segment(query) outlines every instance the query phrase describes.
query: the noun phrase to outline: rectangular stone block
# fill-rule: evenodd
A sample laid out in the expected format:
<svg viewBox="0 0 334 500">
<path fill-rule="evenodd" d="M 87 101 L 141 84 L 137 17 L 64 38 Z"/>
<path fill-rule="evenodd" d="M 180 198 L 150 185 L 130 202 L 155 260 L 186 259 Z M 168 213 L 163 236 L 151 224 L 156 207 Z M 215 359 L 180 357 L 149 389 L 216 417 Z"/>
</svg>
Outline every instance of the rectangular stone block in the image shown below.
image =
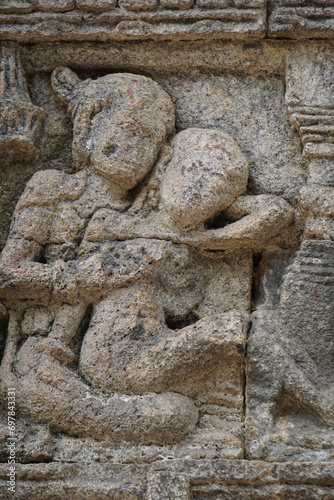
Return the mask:
<svg viewBox="0 0 334 500">
<path fill-rule="evenodd" d="M 29 2 L 25 0 L 3 0 L 0 4 L 0 13 L 6 14 L 7 13 L 21 13 L 19 14 L 27 13 L 31 12 L 33 9 L 33 7 L 30 2 Z"/>
<path fill-rule="evenodd" d="M 194 0 L 160 0 L 160 4 L 162 8 L 185 9 L 191 9 L 194 4 Z"/>
<path fill-rule="evenodd" d="M 74 500 L 85 498 L 104 499 L 159 500 L 220 499 L 225 498 L 241 500 L 270 500 L 274 498 L 298 500 L 304 498 L 313 500 L 324 499 L 329 500 L 333 498 L 334 477 L 333 472 L 333 462 L 314 463 L 310 461 L 281 463 L 277 462 L 270 463 L 242 460 L 177 460 L 167 461 L 157 460 L 154 465 L 144 464 L 138 466 L 123 464 L 74 464 L 70 463 L 60 464 L 17 464 L 17 479 L 19 486 L 13 497 L 17 500 L 37 499 L 52 500 L 69 497 Z M 7 467 L 4 463 L 0 468 L 0 500 L 8 500 L 10 494 L 6 489 Z"/>
<path fill-rule="evenodd" d="M 228 1 L 230 0 L 197 0 L 197 6 L 201 8 L 224 8 L 228 6 L 230 2 Z"/>
<path fill-rule="evenodd" d="M 154 10 L 157 8 L 158 4 L 158 0 L 119 0 L 119 6 L 124 9 L 134 11 L 143 11 Z"/>
<path fill-rule="evenodd" d="M 75 7 L 75 1 L 73 0 L 31 0 L 30 3 L 39 10 L 45 12 L 66 12 L 74 9 Z"/>
<path fill-rule="evenodd" d="M 114 0 L 99 0 L 98 2 L 95 0 L 77 0 L 76 3 L 77 7 L 84 10 L 91 11 L 101 12 L 104 11 L 110 11 L 110 10 L 115 8 L 118 1 Z"/>
<path fill-rule="evenodd" d="M 241 8 L 246 8 L 261 7 L 265 8 L 267 4 L 267 0 L 234 0 L 234 3 L 236 7 Z"/>
<path fill-rule="evenodd" d="M 262 38 L 265 34 L 266 18 L 265 0 L 237 0 L 228 2 L 224 0 L 188 0 L 138 0 L 104 0 L 98 3 L 93 0 L 64 0 L 57 2 L 53 0 L 32 0 L 32 2 L 22 2 L 23 7 L 16 1 L 6 0 L 0 7 L 0 11 L 3 15 L 0 21 L 0 37 L 5 40 L 14 40 L 20 43 L 38 43 L 42 33 L 44 42 L 76 41 L 103 42 L 120 40 L 159 39 L 179 40 L 210 39 L 218 38 L 252 40 L 256 37 Z M 86 11 L 99 14 L 91 17 L 87 23 L 83 21 L 82 14 Z"/>
<path fill-rule="evenodd" d="M 197 0 L 196 5 L 201 8 L 228 8 L 238 8 L 245 9 L 265 7 L 266 3 L 266 0 L 235 0 L 232 2 L 229 0 Z"/>
</svg>

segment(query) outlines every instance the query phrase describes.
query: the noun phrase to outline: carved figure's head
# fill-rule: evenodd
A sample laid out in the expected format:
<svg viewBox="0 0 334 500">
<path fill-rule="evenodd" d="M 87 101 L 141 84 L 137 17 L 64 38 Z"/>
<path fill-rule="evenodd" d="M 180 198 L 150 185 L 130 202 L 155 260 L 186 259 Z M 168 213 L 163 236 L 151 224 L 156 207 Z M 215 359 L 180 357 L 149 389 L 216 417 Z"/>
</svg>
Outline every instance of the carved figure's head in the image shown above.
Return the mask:
<svg viewBox="0 0 334 500">
<path fill-rule="evenodd" d="M 63 102 L 68 103 L 68 110 L 73 122 L 74 138 L 72 148 L 75 165 L 80 168 L 89 163 L 99 172 L 123 188 L 131 190 L 152 169 L 167 135 L 173 133 L 175 121 L 175 113 L 173 104 L 168 94 L 155 82 L 148 77 L 124 73 L 111 74 L 98 79 L 81 81 L 75 73 L 67 68 L 59 67 L 52 73 L 52 86 Z"/>
<path fill-rule="evenodd" d="M 193 228 L 203 223 L 228 207 L 241 195 L 245 192 L 247 186 L 249 167 L 247 160 L 233 138 L 221 130 L 211 129 L 189 128 L 178 133 L 171 142 L 173 153 L 162 180 L 162 201 L 168 213 L 177 225 L 184 228 Z"/>
</svg>

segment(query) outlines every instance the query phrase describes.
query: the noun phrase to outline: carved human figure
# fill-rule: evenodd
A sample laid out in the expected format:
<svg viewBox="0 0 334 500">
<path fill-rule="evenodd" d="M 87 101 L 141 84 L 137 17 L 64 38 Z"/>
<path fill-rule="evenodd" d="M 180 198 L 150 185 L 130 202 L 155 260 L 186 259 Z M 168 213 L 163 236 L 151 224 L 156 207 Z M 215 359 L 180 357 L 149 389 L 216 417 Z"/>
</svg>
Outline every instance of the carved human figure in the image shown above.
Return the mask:
<svg viewBox="0 0 334 500">
<path fill-rule="evenodd" d="M 8 385 L 17 387 L 17 403 L 21 411 L 60 430 L 71 434 L 115 441 L 130 440 L 142 443 L 171 443 L 179 440 L 196 425 L 198 413 L 193 401 L 182 393 L 185 386 L 197 384 L 211 376 L 223 360 L 228 360 L 244 342 L 247 320 L 237 312 L 206 317 L 177 331 L 167 328 L 165 317 L 185 318 L 199 300 L 205 278 L 201 273 L 197 249 L 252 248 L 279 232 L 293 218 L 293 211 L 282 199 L 263 195 L 255 197 L 243 196 L 248 179 L 248 164 L 232 137 L 217 130 L 190 129 L 175 136 L 166 161 L 162 153 L 167 137 L 174 131 L 174 108 L 168 95 L 150 78 L 128 74 L 113 74 L 94 80 L 82 81 L 68 68 L 57 68 L 52 75 L 53 88 L 67 105 L 74 126 L 73 159 L 77 173 L 70 175 L 48 169 L 34 175 L 17 205 L 9 238 L 1 257 L 2 284 L 1 295 L 12 309 L 6 350 L 1 368 L 3 389 Z M 164 168 L 166 162 L 167 167 L 162 179 L 162 195 L 150 212 L 148 200 L 153 181 Z M 223 210 L 230 223 L 219 229 L 205 229 L 205 222 Z M 145 178 L 142 190 L 133 190 Z M 146 177 L 152 171 L 151 181 Z"/>
</svg>

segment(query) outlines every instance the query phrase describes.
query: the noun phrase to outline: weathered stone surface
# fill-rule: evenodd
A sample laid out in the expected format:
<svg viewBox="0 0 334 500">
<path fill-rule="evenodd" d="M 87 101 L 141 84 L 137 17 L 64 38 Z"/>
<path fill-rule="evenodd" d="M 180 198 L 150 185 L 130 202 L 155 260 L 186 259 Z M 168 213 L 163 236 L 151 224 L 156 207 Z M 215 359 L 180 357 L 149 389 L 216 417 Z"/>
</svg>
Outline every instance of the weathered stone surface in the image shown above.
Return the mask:
<svg viewBox="0 0 334 500">
<path fill-rule="evenodd" d="M 44 12 L 50 12 L 48 11 L 55 12 L 64 12 L 72 10 L 75 8 L 75 0 L 62 0 L 58 1 L 52 0 L 30 0 L 30 3 L 38 10 Z"/>
<path fill-rule="evenodd" d="M 174 112 L 170 98 L 157 84 L 147 78 L 126 74 L 103 77 L 94 82 L 82 81 L 67 68 L 59 68 L 52 75 L 53 87 L 63 101 L 67 102 L 74 124 L 73 158 L 77 165 L 87 171 L 69 175 L 55 170 L 39 172 L 29 182 L 18 204 L 12 231 L 2 255 L 2 297 L 6 303 L 16 303 L 19 309 L 10 316 L 9 337 L 16 346 L 16 352 L 6 352 L 2 365 L 3 383 L 16 386 L 17 403 L 23 414 L 74 436 L 85 436 L 115 443 L 124 441 L 164 445 L 179 441 L 192 429 L 194 435 L 189 442 L 197 440 L 195 426 L 199 417 L 193 398 L 201 409 L 200 427 L 207 431 L 221 422 L 224 411 L 215 411 L 225 382 L 233 398 L 228 404 L 239 426 L 242 409 L 242 373 L 247 317 L 238 312 L 210 306 L 210 298 L 200 310 L 199 305 L 211 289 L 205 287 L 204 271 L 210 258 L 200 255 L 196 235 L 190 247 L 175 244 L 167 232 L 165 238 L 157 239 L 149 235 L 158 225 L 154 216 L 152 220 L 145 218 L 147 185 L 130 212 L 135 225 L 147 227 L 148 236 L 133 238 L 122 221 L 115 223 L 120 228 L 114 238 L 110 233 L 108 211 L 114 218 L 129 207 L 128 189 L 134 187 L 153 166 L 157 152 L 142 147 L 151 126 L 158 134 L 151 136 L 159 148 L 173 130 Z M 116 143 L 116 160 L 103 160 L 108 169 L 102 168 L 97 156 Z M 116 122 L 130 142 L 120 145 L 117 140 L 118 128 L 112 128 Z M 244 158 L 238 151 L 242 161 L 241 175 L 244 189 L 248 171 Z M 215 132 L 201 145 L 203 149 L 216 145 Z M 214 392 L 206 402 L 203 391 L 210 383 Z M 226 189 L 234 189 L 234 176 L 225 181 Z M 219 204 L 209 211 L 211 216 L 223 206 Z M 142 127 L 142 119 L 155 120 Z M 104 130 L 112 130 L 106 141 Z M 128 123 L 132 137 L 123 127 Z M 205 230 L 201 238 L 206 249 Z M 24 338 L 22 346 L 17 343 L 22 334 Z M 129 152 L 137 162 L 133 167 Z M 223 358 L 231 373 L 224 368 Z M 197 316 L 196 311 L 209 315 Z M 158 163 L 157 173 L 164 163 Z M 159 215 L 159 203 L 154 211 Z M 143 161 L 136 159 L 142 153 Z"/>
<path fill-rule="evenodd" d="M 17 111 L 3 114 L 0 183 L 1 192 L 0 329 L 0 498 L 13 495 L 6 482 L 12 455 L 12 396 L 15 391 L 15 498 L 29 498 L 209 499 L 334 498 L 333 463 L 334 406 L 333 401 L 334 233 L 333 178 L 333 49 L 331 41 L 319 41 L 316 37 L 332 37 L 330 2 L 245 0 L 113 1 L 94 2 L 87 0 L 18 2 L 5 0 L 0 7 L 2 103 Z M 37 120 L 45 119 L 44 133 L 38 133 Z M 311 36 L 315 40 L 297 43 L 291 39 Z M 10 39 L 28 43 L 19 47 Z"/>
<path fill-rule="evenodd" d="M 172 143 L 173 152 L 171 161 L 167 166 L 163 182 L 162 201 L 176 225 L 193 227 L 201 224 L 219 212 L 229 207 L 246 189 L 248 177 L 248 166 L 247 161 L 233 139 L 219 130 L 187 129 L 176 136 Z"/>
<path fill-rule="evenodd" d="M 290 498 L 299 499 L 305 496 L 315 500 L 319 498 L 331 499 L 333 491 L 333 462 L 314 464 L 307 462 L 297 464 L 293 462 L 265 464 L 266 462 L 238 460 L 240 461 L 200 460 L 186 460 L 159 461 L 151 467 L 146 464 L 135 465 L 131 464 L 88 464 L 78 465 L 69 463 L 59 464 L 18 465 L 18 477 L 21 487 L 17 494 L 18 500 L 26 500 L 33 495 L 37 499 L 44 498 L 48 500 L 54 498 L 60 499 L 62 495 L 70 493 L 74 500 L 81 499 L 83 495 L 87 498 L 144 499 L 180 499 L 184 500 L 200 498 L 236 498 L 257 499 L 277 497 L 286 500 Z M 0 476 L 4 485 L 6 469 L 1 465 Z"/>
<path fill-rule="evenodd" d="M 74 73 L 66 68 L 59 68 L 54 71 L 52 78 L 53 87 L 62 99 L 69 102 L 69 111 L 74 122 L 74 138 L 72 149 L 74 161 L 79 169 L 88 160 L 96 170 L 111 179 L 114 183 L 127 190 L 136 186 L 151 169 L 156 161 L 160 150 L 167 135 L 173 132 L 175 117 L 173 105 L 168 95 L 153 81 L 141 76 L 122 74 L 110 75 L 96 81 L 81 83 Z"/>
<path fill-rule="evenodd" d="M 195 5 L 193 0 L 129 0 L 94 2 L 87 0 L 78 0 L 75 9 L 73 0 L 53 1 L 33 1 L 19 6 L 17 2 L 8 1 L 0 9 L 3 13 L 0 19 L 0 36 L 4 39 L 26 41 L 39 41 L 41 37 L 45 40 L 90 40 L 99 41 L 156 38 L 165 39 L 232 38 L 251 38 L 255 35 L 264 36 L 266 20 L 266 0 L 255 0 L 250 3 L 246 0 L 226 2 L 199 3 Z M 86 18 L 87 10 L 91 14 Z M 82 23 L 82 19 L 88 22 Z"/>
<path fill-rule="evenodd" d="M 279 0 L 279 3 L 274 0 L 268 0 L 271 7 L 271 14 L 269 20 L 269 31 L 272 36 L 297 38 L 302 37 L 311 38 L 315 37 L 324 38 L 332 38 L 334 27 L 333 11 L 334 2 L 331 0 Z"/>
<path fill-rule="evenodd" d="M 173 474 L 161 472 L 152 473 L 148 478 L 148 488 L 147 497 L 149 500 L 162 499 L 170 499 L 191 500 L 189 480 L 186 474 Z"/>
<path fill-rule="evenodd" d="M 124 9 L 132 11 L 140 11 L 155 10 L 158 6 L 158 0 L 119 0 L 119 6 Z"/>
<path fill-rule="evenodd" d="M 40 108 L 32 104 L 27 89 L 25 79 L 22 73 L 19 51 L 15 44 L 8 43 L 1 46 L 0 91 L 1 114 L 0 115 L 0 156 L 3 161 L 20 161 L 24 160 L 29 161 L 34 158 L 36 151 L 35 143 L 39 137 L 41 126 L 45 118 L 44 111 Z"/>
<path fill-rule="evenodd" d="M 174 38 L 183 39 L 210 38 L 228 38 L 232 37 L 248 39 L 263 36 L 286 38 L 333 38 L 333 0 L 327 0 L 190 0 L 112 0 L 103 0 L 97 3 L 90 0 L 64 0 L 60 1 L 48 0 L 33 0 L 29 1 L 3 0 L 0 11 L 3 16 L 0 26 L 0 32 L 4 39 L 26 41 L 37 40 L 41 37 L 51 40 L 121 40 L 142 38 Z M 87 22 L 87 26 L 81 26 L 82 13 L 92 13 L 90 18 L 83 17 Z"/>
<path fill-rule="evenodd" d="M 194 0 L 160 0 L 160 3 L 161 7 L 166 8 L 185 9 L 189 9 L 194 6 Z"/>
<path fill-rule="evenodd" d="M 310 67 L 317 68 L 311 81 L 301 73 L 297 78 L 296 68 L 300 67 L 301 59 L 306 57 L 305 49 L 293 52 L 288 62 L 288 73 L 287 102 L 290 107 L 292 122 L 299 127 L 304 144 L 314 146 L 314 156 L 306 154 L 309 164 L 309 182 L 300 191 L 300 210 L 305 219 L 305 228 L 301 245 L 282 282 L 277 307 L 260 308 L 254 315 L 253 327 L 248 344 L 247 419 L 246 423 L 247 451 L 249 457 L 271 459 L 286 458 L 293 455 L 300 459 L 319 460 L 333 460 L 333 423 L 334 413 L 332 387 L 333 367 L 333 328 L 334 304 L 333 259 L 334 254 L 333 237 L 333 215 L 332 208 L 333 188 L 328 166 L 331 157 L 321 145 L 331 144 L 330 128 L 322 126 L 315 127 L 321 113 L 331 107 L 332 89 L 326 86 L 332 69 L 326 49 L 319 48 L 315 52 L 311 51 L 307 59 L 310 66 L 304 72 L 309 72 Z M 307 126 L 303 123 L 306 117 Z"/>
<path fill-rule="evenodd" d="M 227 0 L 197 0 L 197 5 L 202 8 L 223 8 L 228 6 L 229 5 L 229 1 Z"/>
<path fill-rule="evenodd" d="M 94 0 L 76 0 L 76 6 L 80 9 L 95 12 L 104 11 L 108 11 L 111 9 L 116 7 L 117 1 L 115 0 L 99 0 L 99 3 Z"/>
</svg>

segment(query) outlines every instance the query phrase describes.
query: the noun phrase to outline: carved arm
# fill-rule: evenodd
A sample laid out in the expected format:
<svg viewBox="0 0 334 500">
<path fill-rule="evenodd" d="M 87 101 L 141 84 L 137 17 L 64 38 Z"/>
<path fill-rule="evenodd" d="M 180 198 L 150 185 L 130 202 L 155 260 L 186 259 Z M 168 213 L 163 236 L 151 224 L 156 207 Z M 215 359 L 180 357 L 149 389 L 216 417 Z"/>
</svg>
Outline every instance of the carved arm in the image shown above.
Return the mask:
<svg viewBox="0 0 334 500">
<path fill-rule="evenodd" d="M 144 219 L 138 219 L 135 215 L 123 214 L 106 209 L 97 212 L 87 228 L 81 249 L 89 248 L 89 242 L 97 242 L 117 240 L 128 240 L 138 238 L 145 238 L 171 241 L 175 243 L 181 243 L 208 250 L 223 250 L 233 248 L 244 248 L 253 249 L 276 235 L 293 220 L 294 211 L 286 201 L 279 197 L 268 195 L 259 195 L 255 196 L 240 196 L 224 213 L 229 219 L 236 220 L 224 227 L 216 229 L 178 230 L 168 217 L 166 212 L 160 212 Z"/>
<path fill-rule="evenodd" d="M 228 218 L 235 221 L 230 224 L 220 229 L 202 231 L 198 234 L 199 238 L 198 246 L 207 249 L 250 248 L 256 248 L 259 244 L 262 244 L 277 234 L 294 219 L 294 211 L 286 201 L 279 197 L 268 195 L 258 195 L 256 196 L 241 196 L 223 213 Z"/>
</svg>

